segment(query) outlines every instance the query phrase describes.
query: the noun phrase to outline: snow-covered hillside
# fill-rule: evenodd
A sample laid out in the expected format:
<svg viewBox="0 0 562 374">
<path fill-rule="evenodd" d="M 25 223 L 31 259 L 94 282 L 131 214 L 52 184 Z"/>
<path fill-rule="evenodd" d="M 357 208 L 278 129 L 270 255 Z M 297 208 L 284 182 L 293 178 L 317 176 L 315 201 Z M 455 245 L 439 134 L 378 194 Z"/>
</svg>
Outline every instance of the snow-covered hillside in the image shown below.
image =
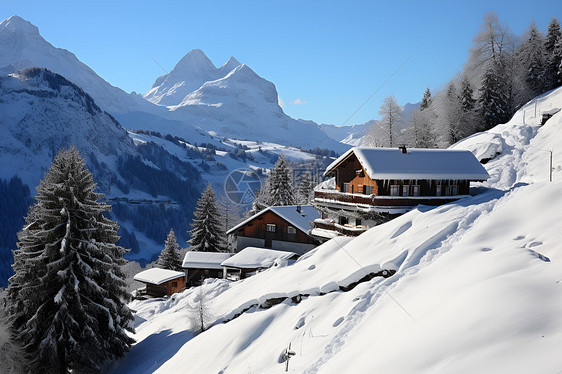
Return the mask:
<svg viewBox="0 0 562 374">
<path fill-rule="evenodd" d="M 436 208 L 422 206 L 387 223 L 371 229 L 356 239 L 334 238 L 290 266 L 279 266 L 240 282 L 214 281 L 165 300 L 135 301 L 131 306 L 136 312 L 136 344 L 125 358 L 114 363 L 107 371 L 118 373 L 171 373 L 187 370 L 198 373 L 280 372 L 284 370 L 282 354 L 289 345 L 296 354 L 290 361 L 288 371 L 298 373 L 367 373 L 380 372 L 413 373 L 557 373 L 562 366 L 559 348 L 562 344 L 562 169 L 562 111 L 555 115 L 541 128 L 539 118 L 532 118 L 531 103 L 522 108 L 510 122 L 456 144 L 454 148 L 485 149 L 491 137 L 499 143 L 486 167 L 492 179 L 474 189 L 474 196 Z M 191 332 L 192 311 L 203 293 L 211 329 L 197 335 Z M 537 98 L 538 112 L 562 106 L 562 88 Z M 553 182 L 548 182 L 549 150 L 553 151 Z M 377 276 L 384 269 L 397 271 L 388 278 Z"/>
<path fill-rule="evenodd" d="M 114 207 L 114 216 L 121 225 L 122 245 L 132 249 L 127 258 L 150 262 L 161 250 L 161 243 L 170 227 L 182 229 L 191 223 L 191 214 L 198 196 L 201 177 L 197 167 L 170 154 L 155 144 L 135 145 L 129 135 L 112 116 L 100 108 L 94 100 L 79 87 L 60 75 L 43 68 L 29 68 L 0 78 L 0 165 L 0 180 L 6 182 L 18 177 L 31 191 L 31 197 L 35 196 L 34 189 L 49 168 L 54 155 L 61 149 L 74 146 L 81 152 L 94 176 L 98 191 L 104 193 Z M 5 256 L 15 245 L 15 232 L 21 230 L 21 225 L 16 230 L 13 226 L 0 228 L 3 240 L 0 246 L 0 268 L 9 268 L 11 256 Z M 8 209 L 27 202 L 10 201 L 10 196 L 2 196 L 8 202 Z M 142 224 L 143 220 L 152 221 L 151 215 L 163 215 L 156 223 Z M 176 203 L 173 207 L 162 207 L 163 200 Z M 8 279 L 3 272 L 0 285 Z M 23 216 L 13 217 L 18 222 Z M 146 203 L 141 208 L 140 200 Z M 129 204 L 132 199 L 136 204 Z"/>
<path fill-rule="evenodd" d="M 352 146 L 357 146 L 361 144 L 362 140 L 366 133 L 369 128 L 378 121 L 371 120 L 362 124 L 347 126 L 338 126 L 326 124 L 321 124 L 320 127 L 325 133 L 333 139 Z"/>
<path fill-rule="evenodd" d="M 129 138 L 125 130 L 109 115 L 100 108 L 91 97 L 80 88 L 59 75 L 41 68 L 31 68 L 0 78 L 0 149 L 0 162 L 3 166 L 0 172 L 0 178 L 9 179 L 15 175 L 19 175 L 23 182 L 33 188 L 48 169 L 52 159 L 60 148 L 73 145 L 88 157 L 94 153 L 97 159 L 111 165 L 115 164 L 118 155 L 131 155 L 135 152 L 133 143 Z"/>
</svg>

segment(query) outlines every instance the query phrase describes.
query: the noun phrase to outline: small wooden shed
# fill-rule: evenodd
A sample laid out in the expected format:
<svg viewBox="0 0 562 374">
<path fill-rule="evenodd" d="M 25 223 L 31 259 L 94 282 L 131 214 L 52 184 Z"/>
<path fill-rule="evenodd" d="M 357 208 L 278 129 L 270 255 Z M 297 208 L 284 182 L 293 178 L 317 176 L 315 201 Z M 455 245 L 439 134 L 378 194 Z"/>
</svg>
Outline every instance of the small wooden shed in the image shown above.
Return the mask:
<svg viewBox="0 0 562 374">
<path fill-rule="evenodd" d="M 146 294 L 155 297 L 169 296 L 175 293 L 183 291 L 185 288 L 185 274 L 182 272 L 165 269 L 155 268 L 149 269 L 139 273 L 134 276 L 134 280 L 141 282 L 146 284 Z"/>
<path fill-rule="evenodd" d="M 208 252 L 188 251 L 185 255 L 182 266 L 185 272 L 186 278 L 186 287 L 190 287 L 200 285 L 204 279 L 211 278 L 223 278 L 223 268 L 220 264 L 231 257 L 234 253 L 212 252 Z"/>
</svg>

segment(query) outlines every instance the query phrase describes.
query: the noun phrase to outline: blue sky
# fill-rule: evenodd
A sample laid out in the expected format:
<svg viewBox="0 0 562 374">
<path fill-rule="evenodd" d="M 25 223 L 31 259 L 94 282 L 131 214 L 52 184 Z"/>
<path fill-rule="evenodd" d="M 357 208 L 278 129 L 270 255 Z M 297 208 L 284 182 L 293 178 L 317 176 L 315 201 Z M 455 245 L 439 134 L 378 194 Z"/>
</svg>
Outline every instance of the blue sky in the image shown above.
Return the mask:
<svg viewBox="0 0 562 374">
<path fill-rule="evenodd" d="M 191 49 L 200 47 L 218 67 L 233 56 L 276 85 L 286 113 L 293 117 L 340 125 L 361 123 L 379 117 L 378 110 L 385 97 L 393 93 L 401 104 L 419 101 L 426 87 L 436 90 L 463 68 L 474 35 L 478 32 L 482 16 L 492 10 L 517 34 L 522 34 L 533 19 L 543 32 L 552 16 L 562 17 L 562 7 L 559 0 L 511 1 L 431 1 L 409 0 L 382 2 L 376 1 L 160 1 L 52 1 L 0 1 L 0 20 L 16 14 L 38 26 L 43 37 L 57 47 L 68 49 L 110 83 L 127 91 L 147 92 L 157 77 L 165 73 L 159 64 L 169 71 Z M 369 102 L 350 118 L 362 103 L 410 56 L 409 61 Z"/>
</svg>

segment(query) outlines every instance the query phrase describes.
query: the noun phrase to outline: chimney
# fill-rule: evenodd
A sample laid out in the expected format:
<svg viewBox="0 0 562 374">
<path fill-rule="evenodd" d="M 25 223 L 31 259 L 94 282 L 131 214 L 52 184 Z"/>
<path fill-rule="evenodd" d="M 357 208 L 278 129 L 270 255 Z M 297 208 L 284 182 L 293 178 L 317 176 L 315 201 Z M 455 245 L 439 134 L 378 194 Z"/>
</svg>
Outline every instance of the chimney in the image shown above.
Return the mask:
<svg viewBox="0 0 562 374">
<path fill-rule="evenodd" d="M 297 208 L 296 209 L 299 214 L 301 213 L 301 205 L 297 205 Z"/>
<path fill-rule="evenodd" d="M 406 154 L 407 152 L 406 146 L 404 145 L 401 146 L 397 148 L 401 150 L 403 154 Z"/>
</svg>

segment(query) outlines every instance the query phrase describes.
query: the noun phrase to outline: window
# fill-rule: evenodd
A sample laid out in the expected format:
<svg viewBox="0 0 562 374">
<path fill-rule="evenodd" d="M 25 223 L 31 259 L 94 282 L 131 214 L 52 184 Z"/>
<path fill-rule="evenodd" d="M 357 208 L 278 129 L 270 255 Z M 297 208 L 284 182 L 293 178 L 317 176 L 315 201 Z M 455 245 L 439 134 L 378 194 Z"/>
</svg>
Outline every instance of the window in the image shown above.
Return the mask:
<svg viewBox="0 0 562 374">
<path fill-rule="evenodd" d="M 456 185 L 451 185 L 451 195 L 458 195 L 458 186 Z"/>
<path fill-rule="evenodd" d="M 342 192 L 346 192 L 345 193 L 349 192 L 349 183 L 342 183 Z"/>
<path fill-rule="evenodd" d="M 390 195 L 393 196 L 399 196 L 399 185 L 391 185 L 390 188 Z"/>
<path fill-rule="evenodd" d="M 348 224 L 348 217 L 342 216 L 340 216 L 339 219 L 339 223 L 340 225 L 344 225 Z"/>
<path fill-rule="evenodd" d="M 363 188 L 364 194 L 369 195 L 373 194 L 372 193 L 372 186 L 368 185 L 364 185 Z"/>
<path fill-rule="evenodd" d="M 360 218 L 356 218 L 355 220 L 355 224 L 356 226 L 360 226 L 362 224 L 362 220 Z"/>
<path fill-rule="evenodd" d="M 172 285 L 171 283 L 172 287 L 177 287 L 177 281 L 173 281 L 175 282 L 172 282 Z"/>
<path fill-rule="evenodd" d="M 267 224 L 266 227 L 266 231 L 269 232 L 276 232 L 276 225 L 274 224 Z"/>
<path fill-rule="evenodd" d="M 295 233 L 296 235 L 296 231 L 295 227 L 291 226 L 288 226 L 287 228 L 288 234 L 294 235 Z"/>
<path fill-rule="evenodd" d="M 408 185 L 403 185 L 402 188 L 402 196 L 409 196 L 409 194 L 410 186 Z"/>
<path fill-rule="evenodd" d="M 420 187 L 419 185 L 415 185 L 413 186 L 412 187 L 412 195 L 415 196 L 420 196 Z"/>
</svg>

